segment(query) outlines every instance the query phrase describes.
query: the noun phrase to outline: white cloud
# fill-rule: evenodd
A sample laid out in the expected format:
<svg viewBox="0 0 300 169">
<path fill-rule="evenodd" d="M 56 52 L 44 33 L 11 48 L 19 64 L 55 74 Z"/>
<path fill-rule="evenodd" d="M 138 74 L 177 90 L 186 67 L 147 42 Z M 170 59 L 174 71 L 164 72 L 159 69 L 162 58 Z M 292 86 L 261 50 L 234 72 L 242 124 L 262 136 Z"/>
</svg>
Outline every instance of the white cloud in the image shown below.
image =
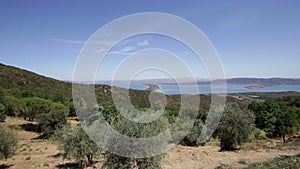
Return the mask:
<svg viewBox="0 0 300 169">
<path fill-rule="evenodd" d="M 59 42 L 70 44 L 73 44 L 84 45 L 86 41 L 76 40 L 61 39 L 52 39 Z"/>
<path fill-rule="evenodd" d="M 120 51 L 125 52 L 130 52 L 136 49 L 136 47 L 134 46 L 127 46 L 125 47 Z"/>
<path fill-rule="evenodd" d="M 105 41 L 96 41 L 92 42 L 93 44 L 102 45 L 106 46 L 114 44 L 114 42 L 112 41 L 107 40 Z"/>
<path fill-rule="evenodd" d="M 142 42 L 137 43 L 137 46 L 146 46 L 150 44 L 149 41 L 150 40 L 145 40 Z"/>
<path fill-rule="evenodd" d="M 99 49 L 94 51 L 94 53 L 102 53 L 106 51 L 106 49 L 102 48 Z"/>
</svg>

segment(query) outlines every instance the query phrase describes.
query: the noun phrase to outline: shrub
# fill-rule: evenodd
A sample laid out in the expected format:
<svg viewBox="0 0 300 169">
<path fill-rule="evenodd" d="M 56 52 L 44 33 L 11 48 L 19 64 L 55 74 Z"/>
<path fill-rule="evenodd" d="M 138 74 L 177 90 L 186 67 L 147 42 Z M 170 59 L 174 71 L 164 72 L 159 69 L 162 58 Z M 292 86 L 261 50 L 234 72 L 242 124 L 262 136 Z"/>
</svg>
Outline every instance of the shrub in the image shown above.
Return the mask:
<svg viewBox="0 0 300 169">
<path fill-rule="evenodd" d="M 61 151 L 63 158 L 72 158 L 76 160 L 79 164 L 82 167 L 86 165 L 88 166 L 93 163 L 93 158 L 98 152 L 99 154 L 99 149 L 98 147 L 89 137 L 83 130 L 80 126 L 69 126 L 67 125 L 62 128 L 55 131 L 54 138 L 58 143 L 59 145 L 59 150 Z"/>
<path fill-rule="evenodd" d="M 201 119 L 197 119 L 194 124 L 194 125 L 191 130 L 189 134 L 180 142 L 180 144 L 188 146 L 198 146 L 202 145 L 202 146 L 206 143 L 202 142 L 201 136 L 201 132 L 203 128 L 203 123 Z"/>
<path fill-rule="evenodd" d="M 6 114 L 4 105 L 0 104 L 0 122 L 4 122 L 6 117 Z"/>
<path fill-rule="evenodd" d="M 250 140 L 260 140 L 265 138 L 266 136 L 266 134 L 264 130 L 257 129 L 256 128 L 250 137 Z"/>
<path fill-rule="evenodd" d="M 10 131 L 6 131 L 0 127 L 0 159 L 5 159 L 9 158 L 14 155 L 15 152 L 17 148 L 17 139 L 15 135 L 11 132 Z"/>
<path fill-rule="evenodd" d="M 49 111 L 51 112 L 44 113 L 37 115 L 37 121 L 39 124 L 40 128 L 42 132 L 45 132 L 45 134 L 53 134 L 56 128 L 61 127 L 67 123 L 67 118 L 68 108 L 62 104 L 60 103 L 54 103 L 50 106 L 53 108 Z"/>
<path fill-rule="evenodd" d="M 19 115 L 20 105 L 20 100 L 18 98 L 11 96 L 6 96 L 6 111 L 8 116 L 14 116 L 14 117 L 18 115 Z"/>
<path fill-rule="evenodd" d="M 110 150 L 117 151 L 122 150 L 123 153 L 128 153 L 127 155 L 121 156 L 116 155 L 109 152 L 105 152 L 105 160 L 102 168 L 109 169 L 117 169 L 121 168 L 125 169 L 136 168 L 155 169 L 162 168 L 161 161 L 164 156 L 164 154 L 142 158 L 135 158 L 131 156 L 130 152 L 135 150 L 134 155 L 136 152 L 140 156 L 146 155 L 144 151 L 154 152 L 156 148 L 157 151 L 161 150 L 159 146 L 153 147 L 153 145 L 144 145 L 145 149 L 141 150 L 136 149 L 142 145 L 133 146 L 130 144 L 122 143 L 118 142 L 119 138 L 117 137 L 111 137 L 107 144 Z M 134 138 L 148 138 L 159 134 L 167 129 L 168 125 L 167 119 L 161 117 L 154 121 L 147 123 L 136 123 L 128 120 L 119 116 L 120 117 L 114 118 L 111 122 L 111 126 L 120 133 L 129 137 Z M 148 146 L 150 150 L 147 150 Z M 135 144 L 140 144 L 139 142 Z"/>
<path fill-rule="evenodd" d="M 253 113 L 250 111 L 245 109 L 241 109 L 236 107 L 230 106 L 226 106 L 224 112 L 223 117 L 222 117 L 219 125 L 216 131 L 219 138 L 220 138 L 220 142 L 221 150 L 232 150 L 236 149 L 236 146 L 240 145 L 245 142 L 249 140 L 249 137 L 252 132 L 255 128 L 254 122 L 255 118 Z"/>
</svg>

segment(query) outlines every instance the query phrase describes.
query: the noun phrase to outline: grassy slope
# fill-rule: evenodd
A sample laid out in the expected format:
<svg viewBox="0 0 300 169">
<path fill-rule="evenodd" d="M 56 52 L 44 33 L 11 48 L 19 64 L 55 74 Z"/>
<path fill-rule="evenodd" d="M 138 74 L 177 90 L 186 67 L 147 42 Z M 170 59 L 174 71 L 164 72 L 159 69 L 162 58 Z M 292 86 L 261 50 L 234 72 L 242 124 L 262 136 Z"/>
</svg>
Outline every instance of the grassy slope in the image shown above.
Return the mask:
<svg viewBox="0 0 300 169">
<path fill-rule="evenodd" d="M 11 93 L 22 90 L 27 90 L 32 91 L 36 93 L 43 94 L 52 94 L 61 93 L 65 95 L 70 97 L 71 95 L 71 90 L 72 84 L 70 83 L 64 82 L 51 78 L 42 76 L 32 72 L 14 67 L 10 66 L 4 65 L 0 63 L 0 86 L 4 89 L 6 93 Z"/>
</svg>

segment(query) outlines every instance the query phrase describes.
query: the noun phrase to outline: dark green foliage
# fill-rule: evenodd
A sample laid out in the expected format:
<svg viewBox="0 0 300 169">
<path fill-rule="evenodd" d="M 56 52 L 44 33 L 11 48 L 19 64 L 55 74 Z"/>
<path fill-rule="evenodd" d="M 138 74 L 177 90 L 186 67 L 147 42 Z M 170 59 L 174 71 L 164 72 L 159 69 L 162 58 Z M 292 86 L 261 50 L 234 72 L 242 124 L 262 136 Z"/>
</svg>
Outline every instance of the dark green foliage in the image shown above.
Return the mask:
<svg viewBox="0 0 300 169">
<path fill-rule="evenodd" d="M 288 107 L 284 106 L 281 110 L 281 111 L 278 115 L 275 125 L 276 125 L 275 131 L 278 132 L 280 132 L 280 134 L 282 137 L 284 144 L 286 141 L 286 135 L 288 134 L 292 134 L 299 130 L 299 121 L 300 123 L 298 116 L 297 116 L 300 111 L 297 109 L 292 107 Z"/>
<path fill-rule="evenodd" d="M 61 103 L 65 105 L 68 105 L 69 104 L 69 100 L 71 100 L 63 94 L 59 93 L 55 94 L 51 97 L 51 99 L 53 102 L 57 102 Z"/>
<path fill-rule="evenodd" d="M 280 103 L 274 100 L 268 100 L 268 101 L 261 103 L 263 102 L 253 102 L 249 104 L 248 109 L 254 112 L 256 117 L 255 119 L 255 123 L 258 128 L 262 129 L 266 132 L 268 137 L 275 137 L 280 135 L 278 134 L 280 133 L 276 132 L 276 127 L 277 115 L 280 113 L 281 109 L 280 111 L 281 106 Z"/>
<path fill-rule="evenodd" d="M 57 129 L 54 135 L 55 140 L 58 142 L 59 146 L 59 150 L 61 151 L 64 158 L 71 158 L 76 160 L 80 165 L 82 167 L 91 165 L 93 162 L 93 158 L 97 155 L 98 155 L 100 151 L 98 147 L 86 134 L 80 126 L 69 126 L 67 125 L 62 128 L 58 129 Z"/>
<path fill-rule="evenodd" d="M 300 107 L 300 96 L 287 96 L 289 97 L 284 97 L 281 99 L 280 100 L 284 102 L 285 102 L 290 106 Z"/>
<path fill-rule="evenodd" d="M 255 118 L 254 114 L 250 111 L 245 109 L 241 109 L 233 106 L 226 106 L 222 117 L 219 125 L 216 131 L 216 135 L 220 138 L 220 142 L 221 150 L 232 150 L 236 149 L 237 146 L 240 145 L 245 142 L 248 141 L 250 134 L 254 131 L 255 127 L 254 122 Z"/>
<path fill-rule="evenodd" d="M 14 116 L 14 117 L 19 115 L 20 107 L 20 100 L 12 96 L 6 96 L 6 111 L 8 116 Z"/>
<path fill-rule="evenodd" d="M 20 116 L 23 116 L 25 120 L 27 118 L 31 121 L 33 121 L 36 116 L 36 115 L 44 113 L 48 113 L 51 111 L 53 102 L 49 100 L 44 99 L 35 97 L 31 98 L 24 98 L 20 100 Z"/>
<path fill-rule="evenodd" d="M 50 112 L 42 113 L 37 115 L 37 121 L 40 127 L 41 131 L 48 135 L 53 133 L 55 130 L 56 129 L 63 126 L 63 125 L 67 124 L 67 116 L 68 108 L 62 104 L 60 103 L 54 103 L 51 105 L 51 109 Z"/>
<path fill-rule="evenodd" d="M 4 92 L 2 87 L 0 85 L 0 104 L 5 105 L 6 105 L 6 100 Z"/>
<path fill-rule="evenodd" d="M 74 105 L 74 104 L 75 103 L 71 102 L 68 104 L 69 110 L 68 116 L 73 117 L 77 116 L 76 115 L 76 111 Z"/>
<path fill-rule="evenodd" d="M 180 142 L 180 144 L 188 146 L 198 146 L 202 145 L 202 146 L 206 143 L 202 142 L 201 134 L 202 128 L 203 130 L 203 125 L 204 125 L 201 119 L 197 119 L 194 124 L 194 125 L 191 130 L 189 134 Z"/>
<path fill-rule="evenodd" d="M 0 122 L 4 122 L 6 117 L 6 113 L 7 114 L 5 109 L 6 101 L 6 99 L 2 88 L 0 85 Z"/>
<path fill-rule="evenodd" d="M 0 105 L 0 122 L 4 122 L 6 117 L 6 115 L 5 106 L 1 104 Z"/>
<path fill-rule="evenodd" d="M 255 123 L 258 128 L 263 129 L 266 133 L 268 137 L 277 137 L 282 136 L 284 142 L 285 142 L 285 138 L 287 134 L 291 134 L 298 130 L 299 130 L 299 126 L 300 120 L 299 116 L 300 112 L 299 108 L 295 107 L 292 105 L 288 103 L 276 100 L 268 100 L 264 102 L 253 102 L 249 104 L 248 109 L 252 110 L 255 113 L 256 117 Z"/>
<path fill-rule="evenodd" d="M 0 159 L 5 159 L 9 158 L 14 155 L 15 152 L 17 148 L 17 138 L 12 132 L 8 131 L 5 131 L 0 125 Z"/>
<path fill-rule="evenodd" d="M 188 146 L 196 146 L 196 147 L 201 145 L 201 146 L 205 145 L 205 142 L 203 142 L 204 138 L 202 138 L 201 133 L 204 128 L 203 129 L 204 123 L 205 121 L 207 116 L 207 112 L 203 110 L 200 110 L 198 113 L 197 118 L 195 120 L 194 125 L 191 129 L 189 133 L 180 143 L 180 144 Z M 189 122 L 189 120 L 186 121 Z"/>
</svg>

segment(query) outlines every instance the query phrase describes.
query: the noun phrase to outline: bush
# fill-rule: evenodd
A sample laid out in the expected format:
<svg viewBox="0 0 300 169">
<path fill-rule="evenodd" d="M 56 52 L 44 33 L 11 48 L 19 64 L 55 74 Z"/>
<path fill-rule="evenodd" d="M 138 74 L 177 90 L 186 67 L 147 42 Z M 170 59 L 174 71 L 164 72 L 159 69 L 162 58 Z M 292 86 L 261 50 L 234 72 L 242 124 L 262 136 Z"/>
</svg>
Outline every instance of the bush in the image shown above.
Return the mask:
<svg viewBox="0 0 300 169">
<path fill-rule="evenodd" d="M 264 130 L 257 129 L 256 128 L 250 137 L 250 140 L 260 140 L 265 138 L 266 136 L 266 134 Z"/>
<path fill-rule="evenodd" d="M 4 122 L 6 117 L 6 114 L 4 105 L 0 104 L 0 122 Z"/>
<path fill-rule="evenodd" d="M 5 159 L 9 158 L 13 156 L 17 148 L 17 139 L 15 135 L 11 132 L 10 131 L 6 131 L 0 127 L 0 159 Z"/>
<path fill-rule="evenodd" d="M 253 113 L 250 111 L 245 109 L 241 109 L 236 107 L 230 106 L 226 106 L 224 112 L 223 117 L 222 117 L 219 125 L 216 131 L 217 132 L 217 136 L 220 138 L 220 142 L 221 150 L 232 150 L 236 149 L 237 146 L 249 140 L 249 137 L 255 128 L 254 122 L 255 118 Z"/>
<path fill-rule="evenodd" d="M 59 145 L 59 149 L 62 153 L 63 158 L 72 158 L 76 160 L 79 164 L 82 167 L 91 165 L 93 161 L 93 157 L 99 153 L 99 149 L 98 147 L 89 137 L 83 130 L 80 126 L 69 126 L 67 125 L 62 128 L 55 131 L 54 138 L 58 143 Z"/>
<path fill-rule="evenodd" d="M 8 116 L 12 116 L 14 117 L 19 115 L 20 105 L 20 100 L 18 98 L 11 96 L 6 96 L 6 111 Z"/>
<path fill-rule="evenodd" d="M 39 124 L 41 131 L 48 135 L 51 134 L 53 134 L 56 129 L 56 128 L 61 127 L 66 124 L 67 124 L 67 118 L 68 108 L 62 104 L 60 103 L 53 103 L 51 106 L 52 108 L 50 112 L 44 113 L 37 115 L 37 121 Z"/>
<path fill-rule="evenodd" d="M 134 149 L 134 155 L 138 155 L 135 153 L 140 153 L 139 156 L 144 156 L 147 152 L 143 151 L 155 152 L 154 148 L 159 151 L 161 147 L 160 146 L 154 147 L 151 145 L 144 145 L 146 149 L 140 150 L 136 149 L 142 145 L 132 146 L 131 144 L 121 143 L 118 141 L 119 139 L 116 135 L 115 137 L 111 137 L 107 144 L 110 150 L 117 151 L 121 151 L 128 154 L 123 156 L 119 156 L 109 152 L 105 152 L 105 160 L 102 168 L 109 169 L 117 169 L 121 168 L 125 169 L 136 168 L 155 169 L 162 168 L 161 161 L 164 156 L 164 154 L 149 157 L 141 158 L 133 158 L 131 153 Z M 111 126 L 120 133 L 129 137 L 134 138 L 148 138 L 159 134 L 167 129 L 168 125 L 167 119 L 161 117 L 154 121 L 147 123 L 136 123 L 128 120 L 119 116 L 111 120 Z M 149 146 L 149 150 L 145 150 L 148 148 Z M 135 144 L 140 144 L 139 142 Z"/>
<path fill-rule="evenodd" d="M 206 143 L 202 142 L 203 139 L 201 137 L 201 132 L 203 128 L 203 123 L 201 119 L 197 119 L 194 124 L 194 125 L 191 130 L 189 134 L 180 142 L 180 144 L 188 146 L 198 146 L 202 145 L 202 146 Z"/>
</svg>

